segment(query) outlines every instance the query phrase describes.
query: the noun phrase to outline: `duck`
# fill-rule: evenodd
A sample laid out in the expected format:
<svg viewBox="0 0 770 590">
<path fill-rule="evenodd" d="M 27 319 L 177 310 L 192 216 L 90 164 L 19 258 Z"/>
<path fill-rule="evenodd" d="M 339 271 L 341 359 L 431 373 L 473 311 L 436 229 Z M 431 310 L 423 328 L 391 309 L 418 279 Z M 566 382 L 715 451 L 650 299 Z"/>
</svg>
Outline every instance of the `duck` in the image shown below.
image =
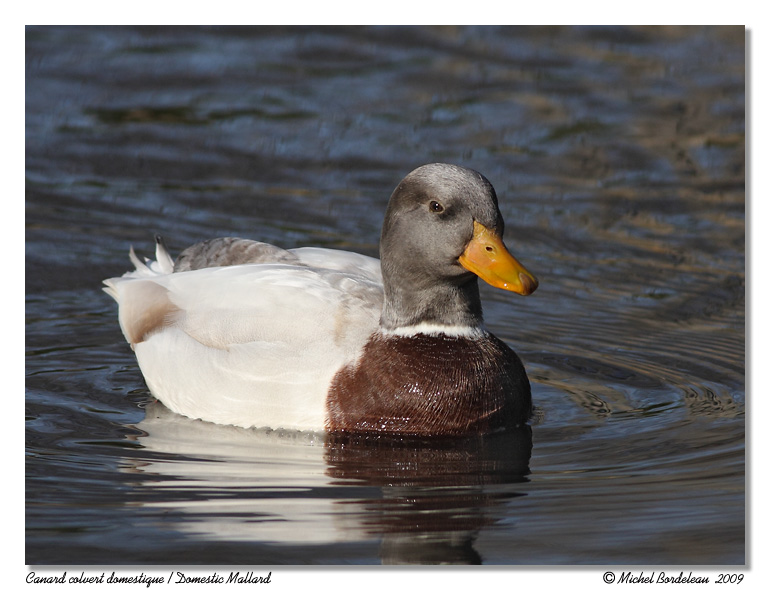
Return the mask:
<svg viewBox="0 0 770 590">
<path fill-rule="evenodd" d="M 119 325 L 135 356 L 150 393 L 171 411 L 189 418 L 237 427 L 421 437 L 483 434 L 524 425 L 532 416 L 531 387 L 522 361 L 508 345 L 488 331 L 484 324 L 478 278 L 500 289 L 527 296 L 537 289 L 539 280 L 510 253 L 503 240 L 504 224 L 493 185 L 480 172 L 454 164 L 434 163 L 417 167 L 397 185 L 388 202 L 380 238 L 379 259 L 354 252 L 315 247 L 285 248 L 236 236 L 216 238 L 188 246 L 174 261 L 162 238 L 156 237 L 155 260 L 139 259 L 132 246 L 128 255 L 135 269 L 104 281 L 104 290 L 117 301 Z"/>
</svg>

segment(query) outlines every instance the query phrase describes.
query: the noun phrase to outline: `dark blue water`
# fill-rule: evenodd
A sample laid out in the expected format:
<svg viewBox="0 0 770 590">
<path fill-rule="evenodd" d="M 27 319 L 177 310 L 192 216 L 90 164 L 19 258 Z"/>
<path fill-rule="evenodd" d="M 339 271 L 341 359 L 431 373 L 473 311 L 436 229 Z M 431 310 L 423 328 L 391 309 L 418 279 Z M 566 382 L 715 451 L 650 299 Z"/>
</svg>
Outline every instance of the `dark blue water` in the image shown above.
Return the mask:
<svg viewBox="0 0 770 590">
<path fill-rule="evenodd" d="M 745 564 L 745 33 L 743 28 L 61 28 L 26 28 L 26 562 L 30 564 L 193 564 L 212 565 L 465 563 L 543 565 L 651 564 L 736 565 Z M 419 164 L 443 160 L 475 168 L 489 178 L 499 194 L 509 248 L 541 279 L 539 291 L 525 299 L 482 286 L 486 324 L 520 354 L 531 378 L 538 415 L 525 433 L 450 444 L 327 439 L 319 435 L 224 428 L 173 415 L 152 399 L 118 326 L 115 303 L 100 290 L 100 280 L 129 270 L 128 246 L 150 255 L 154 232 L 162 233 L 175 253 L 197 240 L 233 234 L 289 247 L 317 245 L 374 254 L 387 198 L 400 179 Z"/>
</svg>

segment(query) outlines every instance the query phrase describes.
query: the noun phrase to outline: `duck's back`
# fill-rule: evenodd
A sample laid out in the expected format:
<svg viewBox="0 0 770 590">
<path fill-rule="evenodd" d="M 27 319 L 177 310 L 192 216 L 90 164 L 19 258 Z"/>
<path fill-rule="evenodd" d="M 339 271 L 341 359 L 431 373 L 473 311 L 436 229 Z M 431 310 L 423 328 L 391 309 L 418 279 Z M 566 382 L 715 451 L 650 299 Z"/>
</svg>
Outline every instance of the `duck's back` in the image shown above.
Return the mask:
<svg viewBox="0 0 770 590">
<path fill-rule="evenodd" d="M 289 251 L 296 261 L 241 264 L 174 272 L 148 265 L 120 278 L 107 280 L 108 291 L 118 302 L 121 327 L 132 346 L 151 392 L 173 411 L 194 418 L 246 427 L 266 425 L 276 428 L 321 430 L 325 427 L 326 397 L 332 377 L 341 367 L 354 360 L 378 325 L 382 301 L 382 287 L 378 279 L 378 261 L 357 254 L 319 249 Z"/>
</svg>

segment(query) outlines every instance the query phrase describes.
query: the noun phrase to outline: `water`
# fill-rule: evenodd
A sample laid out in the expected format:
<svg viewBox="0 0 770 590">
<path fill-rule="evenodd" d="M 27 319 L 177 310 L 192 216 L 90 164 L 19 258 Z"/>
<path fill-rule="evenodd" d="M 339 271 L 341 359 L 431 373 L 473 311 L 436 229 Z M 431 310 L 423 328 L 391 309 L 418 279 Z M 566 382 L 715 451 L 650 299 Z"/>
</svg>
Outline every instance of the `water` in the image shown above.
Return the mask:
<svg viewBox="0 0 770 590">
<path fill-rule="evenodd" d="M 743 28 L 449 28 L 199 29 L 27 27 L 26 58 L 26 562 L 30 564 L 343 564 L 464 563 L 546 565 L 647 564 L 737 565 L 745 563 L 745 34 Z M 458 163 L 482 171 L 498 189 L 510 250 L 540 278 L 540 289 L 527 299 L 482 286 L 486 324 L 521 355 L 531 378 L 537 414 L 529 429 L 510 435 L 450 443 L 356 439 L 327 441 L 323 436 L 214 426 L 173 415 L 152 399 L 117 324 L 115 303 L 100 290 L 100 280 L 129 270 L 128 246 L 150 255 L 155 231 L 177 252 L 194 241 L 227 234 L 255 238 L 286 247 L 317 245 L 375 254 L 388 195 L 405 173 L 430 160 Z"/>
</svg>

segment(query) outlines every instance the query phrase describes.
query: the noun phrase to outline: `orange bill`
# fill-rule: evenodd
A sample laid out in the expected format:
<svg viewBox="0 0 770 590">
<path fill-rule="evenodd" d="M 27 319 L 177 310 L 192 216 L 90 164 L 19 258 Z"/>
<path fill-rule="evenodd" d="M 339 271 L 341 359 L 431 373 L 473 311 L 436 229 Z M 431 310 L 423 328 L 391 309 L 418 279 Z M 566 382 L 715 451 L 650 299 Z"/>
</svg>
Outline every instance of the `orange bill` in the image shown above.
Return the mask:
<svg viewBox="0 0 770 590">
<path fill-rule="evenodd" d="M 458 260 L 463 267 L 477 275 L 492 286 L 511 291 L 523 295 L 528 295 L 535 291 L 538 285 L 538 280 L 519 262 L 510 254 L 500 237 L 492 230 L 474 220 L 474 231 L 473 236 Z"/>
</svg>

